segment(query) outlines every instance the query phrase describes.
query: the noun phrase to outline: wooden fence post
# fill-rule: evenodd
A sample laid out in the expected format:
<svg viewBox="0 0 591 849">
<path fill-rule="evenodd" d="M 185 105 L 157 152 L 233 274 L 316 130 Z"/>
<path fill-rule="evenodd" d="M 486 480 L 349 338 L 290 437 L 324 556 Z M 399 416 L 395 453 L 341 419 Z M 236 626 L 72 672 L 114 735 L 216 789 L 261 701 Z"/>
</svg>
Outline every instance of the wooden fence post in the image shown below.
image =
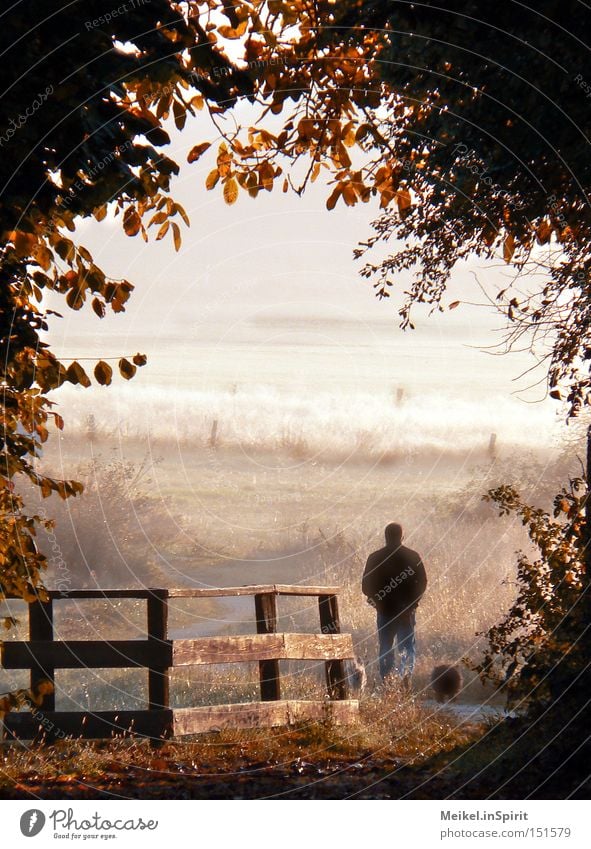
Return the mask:
<svg viewBox="0 0 591 849">
<path fill-rule="evenodd" d="M 147 627 L 149 640 L 165 641 L 167 637 L 168 603 L 166 590 L 154 590 L 147 600 Z M 169 667 L 150 666 L 148 676 L 149 710 L 160 710 L 169 708 Z"/>
<path fill-rule="evenodd" d="M 34 641 L 53 641 L 54 637 L 53 628 L 53 604 L 51 600 L 44 602 L 39 600 L 29 604 L 29 640 Z M 37 664 L 32 664 L 30 672 L 30 687 L 33 692 L 42 680 L 49 680 L 55 688 L 55 670 L 51 667 L 43 667 Z M 55 692 L 53 691 L 44 695 L 38 707 L 44 711 L 55 711 Z"/>
<path fill-rule="evenodd" d="M 343 700 L 348 698 L 348 689 L 344 661 L 340 660 L 328 660 L 325 665 L 328 694 L 331 699 Z M 340 625 L 337 595 L 319 595 L 319 609 L 321 630 L 322 634 L 340 634 Z"/>
<path fill-rule="evenodd" d="M 275 593 L 255 594 L 255 609 L 257 629 L 257 633 L 262 634 L 277 633 L 277 597 Z M 272 701 L 281 699 L 280 677 L 279 660 L 264 660 L 259 662 L 260 692 L 262 701 Z"/>
</svg>

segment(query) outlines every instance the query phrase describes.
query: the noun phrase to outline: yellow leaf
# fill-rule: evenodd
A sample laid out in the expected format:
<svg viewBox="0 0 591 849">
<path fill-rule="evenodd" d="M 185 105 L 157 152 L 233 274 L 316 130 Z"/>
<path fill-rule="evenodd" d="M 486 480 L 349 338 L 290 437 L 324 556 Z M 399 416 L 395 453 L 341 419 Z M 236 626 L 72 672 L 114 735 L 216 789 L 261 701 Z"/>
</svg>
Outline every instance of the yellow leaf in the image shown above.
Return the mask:
<svg viewBox="0 0 591 849">
<path fill-rule="evenodd" d="M 238 197 L 238 184 L 234 177 L 232 177 L 225 181 L 223 192 L 224 201 L 229 205 L 231 205 L 235 203 Z"/>
<path fill-rule="evenodd" d="M 215 186 L 219 179 L 219 172 L 217 168 L 214 168 L 209 174 L 206 180 L 206 190 L 212 190 Z"/>
<path fill-rule="evenodd" d="M 160 228 L 158 231 L 156 238 L 157 241 L 162 239 L 166 234 L 169 228 L 170 224 L 171 223 L 167 220 Z"/>
<path fill-rule="evenodd" d="M 172 224 L 173 238 L 175 249 L 178 252 L 180 249 L 182 240 L 181 238 L 181 234 L 179 226 L 173 222 Z"/>
</svg>

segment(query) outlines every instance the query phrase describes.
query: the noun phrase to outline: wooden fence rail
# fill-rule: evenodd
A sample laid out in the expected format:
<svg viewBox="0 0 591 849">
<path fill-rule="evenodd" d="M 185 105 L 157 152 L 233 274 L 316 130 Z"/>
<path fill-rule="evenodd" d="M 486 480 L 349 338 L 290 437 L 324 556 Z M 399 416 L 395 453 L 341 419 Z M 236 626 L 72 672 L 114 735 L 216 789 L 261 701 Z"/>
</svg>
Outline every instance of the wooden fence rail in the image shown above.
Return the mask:
<svg viewBox="0 0 591 849">
<path fill-rule="evenodd" d="M 55 683 L 55 671 L 60 669 L 101 668 L 145 668 L 148 672 L 148 706 L 146 710 L 120 711 L 55 711 L 55 692 L 45 695 L 37 711 L 8 713 L 4 720 L 4 732 L 21 738 L 68 736 L 93 738 L 135 734 L 157 739 L 225 728 L 286 725 L 302 721 L 326 720 L 341 724 L 353 722 L 357 718 L 358 702 L 349 698 L 345 662 L 354 655 L 351 636 L 340 632 L 337 587 L 312 587 L 279 584 L 204 589 L 77 590 L 67 592 L 49 591 L 49 600 L 29 603 L 29 639 L 25 641 L 8 641 L 1 644 L 0 665 L 7 669 L 29 669 L 32 689 L 45 679 Z M 261 702 L 170 709 L 170 670 L 175 667 L 239 662 L 258 662 Z M 146 640 L 55 640 L 54 635 L 54 605 L 65 600 L 141 599 L 146 601 Z M 169 639 L 168 634 L 168 606 L 171 599 L 230 597 L 253 596 L 257 633 L 243 636 L 218 636 L 189 639 Z M 324 701 L 282 700 L 279 661 L 292 659 L 324 661 L 328 698 Z M 320 634 L 277 632 L 278 620 L 277 601 L 280 596 L 309 596 L 318 598 Z"/>
</svg>

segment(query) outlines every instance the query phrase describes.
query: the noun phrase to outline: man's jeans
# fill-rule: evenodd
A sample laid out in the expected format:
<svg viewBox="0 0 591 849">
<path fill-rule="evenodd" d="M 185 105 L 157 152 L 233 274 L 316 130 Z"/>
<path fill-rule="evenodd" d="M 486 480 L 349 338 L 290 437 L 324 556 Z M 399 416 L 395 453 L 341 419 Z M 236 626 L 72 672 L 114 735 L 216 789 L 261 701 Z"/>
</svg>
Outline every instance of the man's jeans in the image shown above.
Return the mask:
<svg viewBox="0 0 591 849">
<path fill-rule="evenodd" d="M 377 611 L 377 623 L 379 643 L 379 662 L 380 674 L 383 680 L 395 667 L 395 650 L 394 643 L 396 642 L 399 655 L 399 665 L 397 671 L 401 677 L 412 674 L 415 662 L 415 624 L 416 608 L 412 608 L 394 617 L 388 614 Z"/>
</svg>

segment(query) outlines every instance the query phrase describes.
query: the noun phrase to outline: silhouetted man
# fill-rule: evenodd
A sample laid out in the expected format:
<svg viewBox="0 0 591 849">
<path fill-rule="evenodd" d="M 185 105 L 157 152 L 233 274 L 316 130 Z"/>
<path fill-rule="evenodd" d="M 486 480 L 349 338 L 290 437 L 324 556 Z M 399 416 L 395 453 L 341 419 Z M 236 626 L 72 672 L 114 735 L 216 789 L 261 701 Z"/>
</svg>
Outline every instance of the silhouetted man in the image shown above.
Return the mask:
<svg viewBox="0 0 591 849">
<path fill-rule="evenodd" d="M 376 608 L 379 643 L 379 666 L 382 679 L 386 678 L 394 668 L 395 640 L 399 653 L 399 664 L 398 671 L 406 687 L 410 687 L 410 681 L 415 661 L 415 615 L 418 604 L 425 591 L 427 584 L 426 572 L 419 554 L 402 544 L 403 533 L 400 524 L 392 523 L 385 528 L 385 547 L 371 554 L 368 559 L 362 579 L 362 590 L 370 604 Z"/>
</svg>

